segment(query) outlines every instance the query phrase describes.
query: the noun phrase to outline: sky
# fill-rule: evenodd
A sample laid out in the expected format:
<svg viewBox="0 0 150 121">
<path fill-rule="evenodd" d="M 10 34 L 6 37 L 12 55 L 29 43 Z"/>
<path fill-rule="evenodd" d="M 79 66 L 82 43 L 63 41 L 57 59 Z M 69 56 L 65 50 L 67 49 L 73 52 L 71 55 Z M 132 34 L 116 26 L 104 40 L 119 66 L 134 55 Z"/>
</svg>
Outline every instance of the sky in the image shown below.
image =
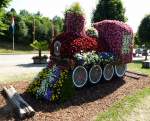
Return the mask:
<svg viewBox="0 0 150 121">
<path fill-rule="evenodd" d="M 84 10 L 87 20 L 87 26 L 90 26 L 90 21 L 92 16 L 92 12 L 96 7 L 97 2 L 98 4 L 98 0 L 12 0 L 8 9 L 9 11 L 12 7 L 13 8 L 19 13 L 20 10 L 25 9 L 30 12 L 33 13 L 37 13 L 35 12 L 40 11 L 42 15 L 47 17 L 52 18 L 57 15 L 61 17 L 63 17 L 65 8 L 68 8 L 71 4 L 75 2 L 79 2 Z M 141 21 L 146 14 L 150 14 L 150 0 L 122 0 L 124 7 L 126 10 L 126 15 L 128 18 L 127 24 L 128 24 L 132 27 L 134 32 L 136 32 Z"/>
</svg>

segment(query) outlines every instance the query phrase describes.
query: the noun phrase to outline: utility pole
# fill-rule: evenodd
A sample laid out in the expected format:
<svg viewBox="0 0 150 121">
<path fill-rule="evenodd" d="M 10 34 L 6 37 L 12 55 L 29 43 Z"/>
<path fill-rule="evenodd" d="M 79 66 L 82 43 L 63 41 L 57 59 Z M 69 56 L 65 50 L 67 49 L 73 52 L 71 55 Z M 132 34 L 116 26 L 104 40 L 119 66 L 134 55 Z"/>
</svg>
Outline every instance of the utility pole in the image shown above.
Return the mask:
<svg viewBox="0 0 150 121">
<path fill-rule="evenodd" d="M 14 43 L 14 37 L 15 29 L 15 25 L 14 16 L 12 16 L 12 25 L 11 23 L 12 29 L 12 34 L 13 46 L 13 52 L 15 50 Z"/>
<path fill-rule="evenodd" d="M 13 52 L 15 50 L 14 43 L 14 31 L 13 34 Z"/>
<path fill-rule="evenodd" d="M 54 25 L 52 20 L 52 36 L 51 41 L 52 43 L 55 37 L 55 30 Z"/>
<path fill-rule="evenodd" d="M 33 18 L 33 43 L 35 40 L 35 18 Z"/>
</svg>

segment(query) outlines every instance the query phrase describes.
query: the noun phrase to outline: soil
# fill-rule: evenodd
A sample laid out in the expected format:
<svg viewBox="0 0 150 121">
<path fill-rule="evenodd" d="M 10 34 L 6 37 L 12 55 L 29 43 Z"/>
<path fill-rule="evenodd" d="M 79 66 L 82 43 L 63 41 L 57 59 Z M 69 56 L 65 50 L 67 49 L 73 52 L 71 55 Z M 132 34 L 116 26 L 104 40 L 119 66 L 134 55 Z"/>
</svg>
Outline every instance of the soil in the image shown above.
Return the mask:
<svg viewBox="0 0 150 121">
<path fill-rule="evenodd" d="M 13 85 L 17 90 L 30 105 L 35 109 L 36 113 L 34 117 L 26 119 L 23 120 L 28 121 L 90 121 L 95 119 L 98 114 L 99 113 L 104 111 L 108 109 L 108 107 L 112 106 L 115 102 L 123 98 L 123 97 L 132 93 L 139 89 L 141 89 L 145 87 L 150 87 L 150 77 L 143 77 L 138 80 L 127 77 L 122 78 L 124 79 L 113 79 L 112 81 L 106 82 L 101 83 L 95 86 L 89 86 L 83 89 L 77 90 L 76 94 L 73 98 L 66 102 L 62 105 L 58 102 L 59 103 L 53 104 L 49 103 L 35 100 L 35 99 L 24 92 L 29 84 L 29 82 L 24 81 L 16 82 L 18 83 L 1 84 L 0 87 L 1 88 L 4 86 Z M 6 103 L 5 99 L 1 96 L 0 97 L 0 121 L 7 120 L 11 121 L 16 120 L 20 120 L 15 117 L 13 113 L 9 111 L 9 106 L 6 105 Z"/>
</svg>

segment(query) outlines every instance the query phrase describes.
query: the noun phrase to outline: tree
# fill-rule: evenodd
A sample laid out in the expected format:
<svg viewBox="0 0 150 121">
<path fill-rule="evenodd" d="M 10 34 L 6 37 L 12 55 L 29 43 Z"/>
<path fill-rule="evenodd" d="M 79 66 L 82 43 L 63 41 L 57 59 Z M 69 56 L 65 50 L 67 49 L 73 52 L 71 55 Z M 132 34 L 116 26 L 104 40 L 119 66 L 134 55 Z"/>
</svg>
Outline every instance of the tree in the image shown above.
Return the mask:
<svg viewBox="0 0 150 121">
<path fill-rule="evenodd" d="M 63 19 L 57 16 L 54 16 L 52 22 L 53 20 L 54 28 L 54 35 L 56 36 L 62 32 L 63 32 L 64 23 Z"/>
<path fill-rule="evenodd" d="M 44 50 L 48 49 L 48 45 L 47 41 L 42 40 L 44 41 L 39 41 L 35 40 L 34 42 L 30 44 L 30 46 L 39 51 L 37 52 L 39 53 L 37 57 L 36 55 L 36 58 L 39 57 L 37 58 L 42 59 L 42 50 Z M 45 57 L 45 56 L 44 55 L 44 57 Z"/>
<path fill-rule="evenodd" d="M 139 38 L 138 33 L 136 33 L 134 37 L 134 44 L 136 47 L 140 47 L 141 49 L 142 45 L 142 44 Z"/>
<path fill-rule="evenodd" d="M 16 26 L 16 33 L 17 41 L 21 43 L 29 43 L 27 39 L 26 41 L 26 39 L 28 35 L 28 28 L 25 23 L 25 20 L 24 22 L 21 18 L 21 20 L 19 20 Z"/>
<path fill-rule="evenodd" d="M 7 26 L 8 27 L 6 24 L 5 25 L 3 21 L 5 20 L 3 19 L 5 14 L 5 11 L 2 9 L 0 9 L 0 35 L 4 35 L 4 32 L 3 31 L 7 30 Z"/>
<path fill-rule="evenodd" d="M 5 12 L 4 8 L 7 7 L 7 6 L 11 0 L 1 0 L 0 3 L 0 35 L 4 35 L 4 32 L 3 31 L 7 30 L 8 25 L 7 27 L 7 25 L 3 23 L 3 19 L 5 14 Z"/>
<path fill-rule="evenodd" d="M 122 1 L 120 0 L 99 0 L 99 2 L 97 6 L 96 5 L 96 10 L 94 11 L 92 20 L 93 22 L 97 22 L 105 19 L 117 20 L 125 22 L 127 19 L 125 16 L 125 9 L 123 7 Z"/>
<path fill-rule="evenodd" d="M 26 17 L 31 16 L 31 15 L 28 11 L 23 9 L 22 11 L 21 9 L 19 15 L 23 17 L 23 16 Z"/>
<path fill-rule="evenodd" d="M 145 56 L 145 60 L 147 60 L 147 49 L 149 49 L 150 47 L 150 14 L 146 16 L 145 16 L 141 22 L 141 23 L 138 29 L 138 35 L 140 43 L 142 43 L 143 44 L 145 48 L 145 53 L 146 51 Z"/>
<path fill-rule="evenodd" d="M 9 2 L 13 0 L 0 0 L 0 8 L 4 8 L 8 6 Z"/>
</svg>

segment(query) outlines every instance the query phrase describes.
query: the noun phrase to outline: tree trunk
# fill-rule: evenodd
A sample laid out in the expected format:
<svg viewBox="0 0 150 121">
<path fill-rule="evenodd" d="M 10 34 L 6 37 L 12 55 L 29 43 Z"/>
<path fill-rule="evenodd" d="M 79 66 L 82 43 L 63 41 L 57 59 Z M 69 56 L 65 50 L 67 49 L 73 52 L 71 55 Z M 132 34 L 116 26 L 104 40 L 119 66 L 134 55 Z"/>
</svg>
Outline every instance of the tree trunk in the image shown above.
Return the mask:
<svg viewBox="0 0 150 121">
<path fill-rule="evenodd" d="M 145 56 L 145 62 L 148 58 L 146 57 L 148 56 L 147 49 L 144 50 Z"/>
<path fill-rule="evenodd" d="M 41 58 L 41 50 L 39 50 L 39 58 Z"/>
</svg>

